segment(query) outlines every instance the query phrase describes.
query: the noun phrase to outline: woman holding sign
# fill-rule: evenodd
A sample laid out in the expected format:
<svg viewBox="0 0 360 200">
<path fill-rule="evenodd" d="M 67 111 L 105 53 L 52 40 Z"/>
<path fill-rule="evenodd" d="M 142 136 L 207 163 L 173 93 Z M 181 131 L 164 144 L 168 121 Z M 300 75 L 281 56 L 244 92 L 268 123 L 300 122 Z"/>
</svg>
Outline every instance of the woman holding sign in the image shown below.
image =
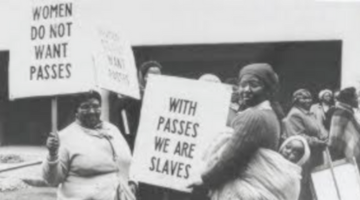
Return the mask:
<svg viewBox="0 0 360 200">
<path fill-rule="evenodd" d="M 126 200 L 135 199 L 135 191 L 136 187 L 135 182 L 129 180 L 129 169 L 131 158 L 130 150 L 125 140 L 117 128 L 111 124 L 100 120 L 101 108 L 101 97 L 99 93 L 94 92 L 79 94 L 76 98 L 76 121 L 58 133 L 52 133 L 47 141 L 47 147 L 49 151 L 48 156 L 43 165 L 43 177 L 51 186 L 58 186 L 58 200 L 74 199 L 83 200 L 87 199 L 100 200 L 110 200 L 117 199 Z"/>
<path fill-rule="evenodd" d="M 240 97 L 246 109 L 238 114 L 232 123 L 232 128 L 234 129 L 234 133 L 225 145 L 221 149 L 218 159 L 214 159 L 213 161 L 202 174 L 200 180 L 195 180 L 192 186 L 201 185 L 210 189 L 215 196 L 211 196 L 212 199 L 238 199 L 236 183 L 232 180 L 241 180 L 241 175 L 246 169 L 250 161 L 261 147 L 275 151 L 278 149 L 281 129 L 281 121 L 283 117 L 282 109 L 273 100 L 274 95 L 277 90 L 278 84 L 278 77 L 270 65 L 263 63 L 257 63 L 248 65 L 242 68 L 239 74 L 239 89 Z"/>
</svg>

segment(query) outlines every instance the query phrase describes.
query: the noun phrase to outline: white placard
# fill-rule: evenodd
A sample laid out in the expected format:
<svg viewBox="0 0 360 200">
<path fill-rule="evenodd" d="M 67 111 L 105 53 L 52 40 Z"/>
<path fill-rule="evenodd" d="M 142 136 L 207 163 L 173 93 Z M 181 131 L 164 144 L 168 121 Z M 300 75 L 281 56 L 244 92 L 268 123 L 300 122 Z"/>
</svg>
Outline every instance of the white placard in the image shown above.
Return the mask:
<svg viewBox="0 0 360 200">
<path fill-rule="evenodd" d="M 360 197 L 360 186 L 358 170 L 355 164 L 350 163 L 346 163 L 334 167 L 334 171 L 341 196 L 341 200 L 358 200 Z M 339 200 L 336 190 L 334 182 L 330 169 L 326 169 L 324 170 L 312 173 L 312 178 L 314 185 L 315 190 L 318 200 Z"/>
<path fill-rule="evenodd" d="M 139 129 L 137 135 L 134 154 L 134 161 L 131 167 L 131 175 L 138 181 L 154 185 L 186 192 L 190 191 L 187 187 L 193 177 L 199 175 L 198 171 L 199 169 L 203 152 L 221 128 L 225 127 L 231 95 L 231 88 L 221 83 L 213 83 L 174 77 L 154 75 L 149 77 L 142 107 Z"/>
<path fill-rule="evenodd" d="M 17 40 L 13 42 L 10 53 L 9 83 L 10 87 L 10 99 L 40 96 L 47 96 L 63 94 L 67 94 L 88 91 L 94 87 L 94 74 L 95 69 L 92 62 L 90 41 L 86 39 L 89 34 L 83 34 L 87 32 L 82 26 L 81 20 L 79 19 L 80 5 L 80 1 L 58 0 L 32 0 L 26 8 L 24 15 L 27 17 L 21 17 L 25 20 L 18 25 L 24 27 L 19 29 L 24 31 L 17 33 Z M 17 27 L 17 24 L 12 25 Z"/>
<path fill-rule="evenodd" d="M 100 87 L 111 91 L 129 96 L 138 99 L 140 99 L 139 83 L 138 82 L 137 71 L 133 54 L 132 49 L 129 42 L 125 40 L 122 36 L 115 31 L 108 28 L 97 28 L 97 42 L 98 44 L 96 48 L 97 49 L 94 55 L 94 60 L 97 67 L 97 81 Z"/>
</svg>

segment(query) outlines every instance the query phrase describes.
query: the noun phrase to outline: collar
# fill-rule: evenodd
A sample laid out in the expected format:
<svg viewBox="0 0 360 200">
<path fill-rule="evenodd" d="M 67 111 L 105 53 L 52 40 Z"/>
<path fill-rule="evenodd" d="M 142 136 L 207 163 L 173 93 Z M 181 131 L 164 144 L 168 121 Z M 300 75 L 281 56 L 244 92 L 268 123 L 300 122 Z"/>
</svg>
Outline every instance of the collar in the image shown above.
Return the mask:
<svg viewBox="0 0 360 200">
<path fill-rule="evenodd" d="M 354 112 L 353 108 L 351 108 L 353 107 L 349 105 L 341 102 L 338 102 L 337 107 L 341 109 L 345 110 L 353 114 Z"/>
<path fill-rule="evenodd" d="M 97 137 L 101 139 L 101 138 L 112 139 L 113 137 L 109 134 L 108 133 L 110 129 L 108 128 L 110 127 L 105 126 L 103 122 L 102 121 L 97 125 L 96 125 L 94 129 L 90 129 L 83 126 L 82 126 L 81 122 L 77 119 L 76 120 L 76 124 L 87 134 L 91 136 Z"/>
<path fill-rule="evenodd" d="M 296 105 L 295 109 L 296 108 L 302 112 L 303 113 L 307 115 L 312 115 L 312 113 L 308 110 L 302 109 L 304 108 L 298 107 Z"/>
<path fill-rule="evenodd" d="M 253 107 L 256 109 L 263 110 L 272 110 L 272 108 L 269 101 L 267 100 L 265 101 L 264 101 Z"/>
</svg>

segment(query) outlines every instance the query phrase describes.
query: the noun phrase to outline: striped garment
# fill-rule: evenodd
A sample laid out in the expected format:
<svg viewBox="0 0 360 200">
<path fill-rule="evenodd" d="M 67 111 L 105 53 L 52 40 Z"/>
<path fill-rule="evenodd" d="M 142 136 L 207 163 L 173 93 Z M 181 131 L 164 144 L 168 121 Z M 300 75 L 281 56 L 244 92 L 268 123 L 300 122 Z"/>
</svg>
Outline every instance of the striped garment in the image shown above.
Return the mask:
<svg viewBox="0 0 360 200">
<path fill-rule="evenodd" d="M 336 109 L 332 118 L 331 124 L 330 135 L 330 149 L 333 161 L 344 158 L 350 158 L 355 157 L 360 162 L 360 128 L 359 124 L 355 121 L 354 113 L 351 106 L 341 103 L 336 106 Z"/>
</svg>

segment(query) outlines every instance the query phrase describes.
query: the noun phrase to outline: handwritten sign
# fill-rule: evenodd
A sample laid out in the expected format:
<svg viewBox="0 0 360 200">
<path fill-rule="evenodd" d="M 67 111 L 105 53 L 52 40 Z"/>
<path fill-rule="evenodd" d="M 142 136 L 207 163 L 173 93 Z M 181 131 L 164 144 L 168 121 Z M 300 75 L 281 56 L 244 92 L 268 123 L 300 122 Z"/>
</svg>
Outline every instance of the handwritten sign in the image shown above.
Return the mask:
<svg viewBox="0 0 360 200">
<path fill-rule="evenodd" d="M 141 182 L 156 185 L 181 191 L 190 191 L 186 187 L 193 176 L 198 175 L 197 167 L 199 167 L 204 149 L 221 128 L 225 126 L 229 104 L 230 104 L 231 91 L 224 85 L 220 83 L 212 83 L 173 77 L 153 75 L 149 77 L 143 103 L 139 128 L 136 140 L 134 155 L 134 162 L 131 169 L 131 175 Z"/>
<path fill-rule="evenodd" d="M 97 79 L 99 86 L 105 89 L 132 97 L 138 99 L 140 98 L 139 83 L 138 85 L 137 71 L 133 54 L 130 44 L 115 31 L 108 28 L 97 28 L 97 35 L 98 43 L 97 50 L 94 56 L 97 69 Z"/>
</svg>

